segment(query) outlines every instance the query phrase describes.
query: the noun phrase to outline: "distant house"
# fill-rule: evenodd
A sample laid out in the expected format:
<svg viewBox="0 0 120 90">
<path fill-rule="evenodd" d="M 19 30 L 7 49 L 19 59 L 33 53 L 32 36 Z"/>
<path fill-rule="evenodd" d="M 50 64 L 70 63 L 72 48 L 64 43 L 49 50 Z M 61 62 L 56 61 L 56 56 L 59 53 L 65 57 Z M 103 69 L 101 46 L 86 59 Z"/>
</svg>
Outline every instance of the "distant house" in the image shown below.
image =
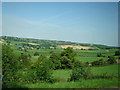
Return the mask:
<svg viewBox="0 0 120 90">
<path fill-rule="evenodd" d="M 29 49 L 33 50 L 35 48 L 31 47 Z"/>
<path fill-rule="evenodd" d="M 16 47 L 16 49 L 20 49 L 22 47 Z"/>
<path fill-rule="evenodd" d="M 33 50 L 35 48 L 31 47 L 16 47 L 16 49 L 21 50 L 29 50 L 27 49 Z"/>
<path fill-rule="evenodd" d="M 15 47 L 19 50 L 25 50 L 25 48 L 23 47 Z"/>
<path fill-rule="evenodd" d="M 54 49 L 54 47 L 50 47 L 50 49 Z"/>
</svg>

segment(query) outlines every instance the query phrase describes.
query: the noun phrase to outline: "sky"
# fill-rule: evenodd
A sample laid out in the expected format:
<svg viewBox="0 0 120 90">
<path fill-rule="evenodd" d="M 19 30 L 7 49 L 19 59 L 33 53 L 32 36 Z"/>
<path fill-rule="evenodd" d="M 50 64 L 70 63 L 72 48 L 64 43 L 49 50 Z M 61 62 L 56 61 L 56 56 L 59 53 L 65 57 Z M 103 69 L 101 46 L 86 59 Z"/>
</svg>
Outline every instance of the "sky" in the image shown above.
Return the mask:
<svg viewBox="0 0 120 90">
<path fill-rule="evenodd" d="M 9 36 L 13 36 L 29 38 L 35 38 L 42 39 L 55 40 L 70 41 L 82 43 L 90 43 L 107 45 L 112 46 L 118 46 L 118 6 L 117 2 L 3 2 L 2 5 L 2 35 Z"/>
</svg>

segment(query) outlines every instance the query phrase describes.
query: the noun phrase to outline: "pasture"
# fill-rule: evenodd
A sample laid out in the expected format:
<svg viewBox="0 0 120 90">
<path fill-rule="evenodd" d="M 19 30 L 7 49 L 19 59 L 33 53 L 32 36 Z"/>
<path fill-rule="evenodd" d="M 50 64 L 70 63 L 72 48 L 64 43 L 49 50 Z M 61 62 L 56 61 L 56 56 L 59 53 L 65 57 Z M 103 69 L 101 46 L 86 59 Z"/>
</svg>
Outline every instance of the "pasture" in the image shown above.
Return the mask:
<svg viewBox="0 0 120 90">
<path fill-rule="evenodd" d="M 90 79 L 78 81 L 72 82 L 68 82 L 67 80 L 70 76 L 71 72 L 72 71 L 68 69 L 64 70 L 54 70 L 53 75 L 54 80 L 55 78 L 55 83 L 52 84 L 48 83 L 43 83 L 45 82 L 41 83 L 28 84 L 24 84 L 24 87 L 33 88 L 117 88 L 118 84 L 118 78 L 117 80 L 118 74 L 118 65 L 114 64 L 116 65 L 105 66 L 99 67 L 91 67 L 91 72 L 93 75 L 97 75 L 100 74 L 98 75 L 105 73 L 107 73 L 108 76 L 113 76 L 113 78 L 111 79 Z M 22 86 L 23 84 L 21 83 L 17 83 Z"/>
<path fill-rule="evenodd" d="M 43 55 L 49 60 L 52 53 L 54 53 L 59 55 L 65 50 L 59 47 L 53 48 L 41 48 L 35 47 L 37 44 L 33 46 L 33 47 L 32 51 L 31 49 L 22 50 L 15 48 L 19 46 L 23 48 L 22 43 L 26 43 L 23 41 L 11 41 L 10 44 L 12 46 L 10 46 L 13 50 L 14 51 L 13 53 L 19 57 L 21 54 L 30 55 L 30 59 L 28 59 L 30 63 L 28 66 L 24 66 L 24 64 L 22 69 L 22 67 L 16 72 L 16 76 L 14 77 L 17 77 L 21 80 L 15 81 L 16 82 L 12 85 L 8 85 L 13 88 L 14 87 L 29 88 L 111 88 L 118 87 L 118 77 L 119 79 L 118 72 L 118 63 L 110 64 L 95 66 L 89 66 L 90 69 L 89 78 L 76 81 L 69 81 L 70 78 L 72 73 L 72 69 L 70 68 L 64 68 L 54 69 L 51 71 L 52 75 L 53 82 L 52 83 L 46 82 L 40 80 L 36 81 L 33 83 L 31 79 L 31 82 L 24 82 L 24 79 L 29 79 L 29 77 L 34 78 L 34 75 L 36 71 L 33 70 L 35 69 L 31 69 L 31 65 L 36 66 L 33 64 L 37 64 L 39 60 L 38 58 L 42 55 Z M 76 61 L 80 61 L 84 63 L 89 62 L 87 63 L 92 63 L 92 62 L 101 60 L 101 59 L 107 62 L 107 61 L 111 55 L 112 56 L 117 60 L 119 56 L 115 56 L 115 52 L 119 49 L 115 48 L 107 49 L 101 49 L 97 47 L 94 47 L 98 49 L 88 50 L 74 49 L 73 51 L 78 55 L 74 56 Z M 107 77 L 111 77 L 109 78 L 103 78 L 104 76 Z M 36 51 L 39 55 L 35 55 Z M 96 56 L 99 54 L 101 54 L 101 56 Z M 23 47 L 27 47 L 29 46 L 25 46 Z M 32 67 L 32 68 L 36 68 L 34 67 Z M 45 69 L 43 68 L 42 68 L 43 70 Z M 32 42 L 27 42 L 30 43 Z M 26 62 L 25 64 L 27 65 Z M 65 57 L 64 59 L 66 59 Z M 58 60 L 57 58 L 56 60 Z M 22 80 L 23 78 L 23 82 Z M 58 62 L 57 63 L 58 65 Z M 40 65 L 39 66 L 40 68 Z M 38 70 L 39 72 L 39 69 Z M 22 82 L 19 82 L 20 81 Z"/>
</svg>

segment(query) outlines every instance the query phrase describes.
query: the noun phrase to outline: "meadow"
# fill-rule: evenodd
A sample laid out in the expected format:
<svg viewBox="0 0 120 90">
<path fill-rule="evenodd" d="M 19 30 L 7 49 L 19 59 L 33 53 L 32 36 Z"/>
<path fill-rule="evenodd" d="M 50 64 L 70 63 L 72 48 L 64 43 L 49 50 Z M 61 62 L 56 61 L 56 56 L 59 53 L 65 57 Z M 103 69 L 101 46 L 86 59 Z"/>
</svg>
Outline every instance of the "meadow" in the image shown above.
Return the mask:
<svg viewBox="0 0 120 90">
<path fill-rule="evenodd" d="M 118 86 L 118 80 L 119 76 L 118 69 L 119 64 L 118 63 L 106 64 L 95 66 L 89 66 L 90 72 L 91 73 L 88 73 L 90 77 L 86 79 L 81 79 L 77 81 L 69 81 L 70 78 L 72 73 L 72 69 L 71 68 L 67 68 L 61 69 L 62 68 L 54 69 L 51 71 L 52 75 L 52 79 L 55 80 L 51 83 L 47 82 L 35 81 L 34 83 L 32 82 L 24 82 L 24 79 L 28 78 L 31 74 L 34 79 L 34 72 L 36 72 L 36 71 L 32 72 L 32 69 L 28 69 L 33 65 L 39 63 L 38 60 L 39 62 L 40 55 L 44 55 L 49 60 L 50 57 L 52 53 L 59 55 L 65 50 L 63 49 L 58 47 L 54 48 L 39 48 L 34 46 L 34 49 L 32 49 L 22 50 L 15 48 L 19 46 L 22 47 L 22 43 L 27 43 L 23 41 L 19 41 L 9 40 L 10 43 L 9 48 L 10 46 L 13 50 L 13 52 L 16 56 L 20 57 L 19 56 L 24 54 L 27 55 L 29 54 L 30 55 L 30 59 L 27 60 L 31 63 L 30 64 L 26 64 L 22 66 L 24 68 L 17 69 L 19 70 L 14 73 L 16 73 L 16 77 L 19 77 L 19 79 L 23 78 L 23 81 L 19 82 L 20 80 L 10 84 L 9 87 L 14 88 L 51 88 L 117 88 Z M 117 61 L 119 56 L 115 56 L 115 52 L 119 50 L 117 48 L 103 49 L 98 48 L 100 49 L 86 50 L 78 49 L 72 50 L 76 53 L 75 60 L 78 61 L 85 63 L 89 63 L 88 65 L 95 61 L 104 60 L 104 62 L 108 62 L 109 57 L 111 56 L 115 58 Z M 35 55 L 36 51 L 39 55 Z M 97 56 L 100 52 L 101 56 Z M 26 45 L 25 47 L 27 47 Z M 97 48 L 96 46 L 95 48 Z"/>
<path fill-rule="evenodd" d="M 116 65 L 105 66 L 99 67 L 92 67 L 91 69 L 91 73 L 95 75 L 98 74 L 96 75 L 100 74 L 98 75 L 105 73 L 107 73 L 107 75 L 114 76 L 112 79 L 100 79 L 102 78 L 96 79 L 90 79 L 84 80 L 73 82 L 69 82 L 66 80 L 70 77 L 71 71 L 72 70 L 56 70 L 53 72 L 53 76 L 56 81 L 56 82 L 52 84 L 48 83 L 43 83 L 27 84 L 19 83 L 20 86 L 23 86 L 29 88 L 117 88 L 118 86 L 118 65 L 114 64 Z"/>
<path fill-rule="evenodd" d="M 55 81 L 56 82 L 52 84 L 48 83 L 43 83 L 45 82 L 41 83 L 42 82 L 31 84 L 29 84 L 17 83 L 21 86 L 29 88 L 117 88 L 118 86 L 118 64 L 112 64 L 114 65 L 100 66 L 96 67 L 92 67 L 90 68 L 91 72 L 90 74 L 95 75 L 101 75 L 105 74 L 109 76 L 111 76 L 114 78 L 110 79 L 105 79 L 103 78 L 82 80 L 83 81 L 68 82 L 68 78 L 70 78 L 71 72 L 71 70 L 70 69 L 58 70 L 54 70 L 52 75 Z M 109 58 L 105 57 L 96 57 L 96 54 L 100 52 L 104 54 L 106 56 L 114 55 L 114 53 L 115 49 L 111 50 L 109 50 L 109 52 L 105 50 L 89 50 L 91 51 L 87 50 L 76 50 L 77 54 L 78 54 L 77 59 L 78 60 L 84 62 L 91 62 L 102 59 L 106 60 Z M 33 54 L 35 52 L 39 52 L 41 54 L 45 55 L 49 57 L 51 51 L 53 51 L 57 53 L 59 53 L 63 50 L 62 49 L 56 50 L 47 50 L 44 49 L 40 50 L 29 50 L 25 53 L 28 53 Z M 35 63 L 38 59 L 39 56 L 32 56 L 31 61 L 33 63 Z M 15 52 L 20 53 L 24 51 L 20 51 L 16 50 Z"/>
</svg>

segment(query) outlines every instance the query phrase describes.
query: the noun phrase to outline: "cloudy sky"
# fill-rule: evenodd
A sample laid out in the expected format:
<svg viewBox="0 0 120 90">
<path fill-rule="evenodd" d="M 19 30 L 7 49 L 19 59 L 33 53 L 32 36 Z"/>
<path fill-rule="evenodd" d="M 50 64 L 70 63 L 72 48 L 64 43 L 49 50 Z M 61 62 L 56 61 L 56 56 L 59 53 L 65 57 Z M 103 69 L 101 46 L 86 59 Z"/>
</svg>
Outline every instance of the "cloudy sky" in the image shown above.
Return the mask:
<svg viewBox="0 0 120 90">
<path fill-rule="evenodd" d="M 108 45 L 113 46 L 117 46 L 118 44 L 118 9 L 117 2 L 57 2 L 59 3 L 51 2 L 15 2 L 3 2 L 2 5 L 2 35 L 12 36 L 36 38 L 41 39 L 56 40 L 71 41 L 83 43 L 92 43 Z"/>
</svg>

